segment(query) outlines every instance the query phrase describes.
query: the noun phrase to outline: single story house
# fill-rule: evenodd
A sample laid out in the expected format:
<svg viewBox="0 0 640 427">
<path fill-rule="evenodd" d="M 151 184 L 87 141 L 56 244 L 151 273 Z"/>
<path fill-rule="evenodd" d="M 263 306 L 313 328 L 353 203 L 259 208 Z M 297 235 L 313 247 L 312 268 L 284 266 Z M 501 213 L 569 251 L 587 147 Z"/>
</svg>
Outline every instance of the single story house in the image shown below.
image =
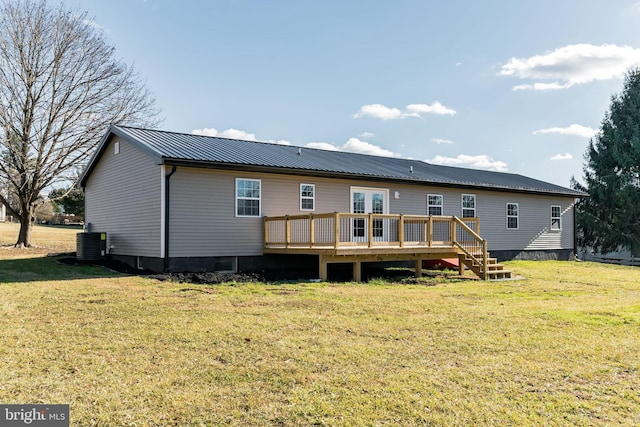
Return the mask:
<svg viewBox="0 0 640 427">
<path fill-rule="evenodd" d="M 78 181 L 85 193 L 85 221 L 88 231 L 106 233 L 108 254 L 115 259 L 143 269 L 155 271 L 204 271 L 227 270 L 248 271 L 284 265 L 297 265 L 311 259 L 319 269 L 319 276 L 326 277 L 328 263 L 353 262 L 355 278 L 359 277 L 360 262 L 393 261 L 415 261 L 418 271 L 423 260 L 457 257 L 481 277 L 499 277 L 490 273 L 489 252 L 494 259 L 570 259 L 576 252 L 574 208 L 577 199 L 587 194 L 520 175 L 429 164 L 418 160 L 384 157 L 111 125 Z M 478 263 L 485 265 L 476 271 Z"/>
</svg>

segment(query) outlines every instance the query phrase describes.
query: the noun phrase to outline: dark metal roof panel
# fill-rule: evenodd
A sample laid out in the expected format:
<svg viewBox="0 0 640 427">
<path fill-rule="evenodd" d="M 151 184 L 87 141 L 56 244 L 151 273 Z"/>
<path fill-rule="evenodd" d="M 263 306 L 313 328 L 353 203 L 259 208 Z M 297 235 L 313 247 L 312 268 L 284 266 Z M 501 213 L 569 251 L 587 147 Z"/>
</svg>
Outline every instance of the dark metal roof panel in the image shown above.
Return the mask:
<svg viewBox="0 0 640 427">
<path fill-rule="evenodd" d="M 315 149 L 286 145 L 248 141 L 119 126 L 113 126 L 111 130 L 132 141 L 144 145 L 146 149 L 153 152 L 165 162 L 177 161 L 204 164 L 226 164 L 279 169 L 298 170 L 307 174 L 314 171 L 325 174 L 334 174 L 338 176 L 354 176 L 455 186 L 475 187 L 582 197 L 586 194 L 557 185 L 515 174 L 437 165 L 415 160 L 374 156 L 352 153 Z"/>
</svg>

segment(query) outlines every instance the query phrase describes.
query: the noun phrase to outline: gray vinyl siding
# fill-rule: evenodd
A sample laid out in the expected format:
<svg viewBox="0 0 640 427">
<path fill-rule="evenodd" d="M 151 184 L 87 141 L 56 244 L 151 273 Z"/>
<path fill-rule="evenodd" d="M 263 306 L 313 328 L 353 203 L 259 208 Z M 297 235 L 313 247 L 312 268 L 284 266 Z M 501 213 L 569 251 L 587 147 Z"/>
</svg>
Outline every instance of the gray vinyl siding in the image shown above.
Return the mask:
<svg viewBox="0 0 640 427">
<path fill-rule="evenodd" d="M 300 210 L 300 183 L 315 184 L 315 213 L 350 212 L 350 190 L 352 186 L 385 189 L 389 190 L 389 212 L 393 214 L 407 214 L 426 215 L 427 205 L 427 194 L 442 194 L 444 201 L 443 215 L 462 216 L 462 194 L 476 194 L 476 213 L 480 218 L 480 234 L 489 241 L 489 250 L 518 250 L 573 249 L 573 198 L 484 191 L 463 190 L 415 185 L 294 176 L 290 175 L 227 171 L 180 167 L 171 179 L 170 257 L 231 256 L 261 255 L 264 235 L 262 218 L 235 217 L 235 178 L 261 179 L 261 216 L 309 214 Z M 506 230 L 506 202 L 519 204 L 519 230 Z M 562 231 L 550 231 L 552 205 L 562 206 Z M 397 190 L 398 198 L 394 197 Z"/>
<path fill-rule="evenodd" d="M 85 185 L 85 221 L 91 224 L 91 231 L 107 232 L 107 246 L 113 246 L 111 253 L 121 255 L 160 257 L 161 227 L 161 186 L 162 180 L 161 167 L 155 164 L 151 157 L 132 144 L 114 137 L 107 147 Z M 114 141 L 120 141 L 120 154 L 114 154 Z"/>
<path fill-rule="evenodd" d="M 542 196 L 522 194 L 489 193 L 478 201 L 478 215 L 481 219 L 481 235 L 489 241 L 489 250 L 534 250 L 573 249 L 574 245 L 573 206 L 576 199 L 550 196 Z M 518 229 L 507 229 L 506 218 L 506 209 L 507 203 L 517 203 L 519 208 Z M 562 230 L 551 230 L 551 205 L 561 205 L 562 217 Z"/>
<path fill-rule="evenodd" d="M 300 183 L 315 184 L 315 213 L 335 212 L 339 211 L 344 212 L 349 210 L 349 185 L 347 181 L 337 185 L 332 179 L 312 179 L 305 177 L 187 168 L 178 168 L 171 179 L 170 242 L 169 257 L 221 256 L 247 256 L 262 255 L 264 240 L 263 217 L 235 217 L 235 178 L 261 179 L 261 216 L 269 216 L 306 214 L 310 212 L 300 210 Z"/>
</svg>

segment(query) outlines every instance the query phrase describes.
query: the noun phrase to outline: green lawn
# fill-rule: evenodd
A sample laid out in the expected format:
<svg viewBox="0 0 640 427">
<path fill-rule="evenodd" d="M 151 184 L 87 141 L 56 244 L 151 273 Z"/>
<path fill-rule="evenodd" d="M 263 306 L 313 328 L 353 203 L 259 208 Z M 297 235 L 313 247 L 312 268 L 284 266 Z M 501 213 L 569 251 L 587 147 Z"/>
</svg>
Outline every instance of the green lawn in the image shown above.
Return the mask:
<svg viewBox="0 0 640 427">
<path fill-rule="evenodd" d="M 374 281 L 368 284 L 332 283 L 199 285 L 161 282 L 141 277 L 120 275 L 98 267 L 73 267 L 57 264 L 56 258 L 20 256 L 20 251 L 5 249 L 0 254 L 0 403 L 70 403 L 73 426 L 215 425 L 406 425 L 640 425 L 640 269 L 585 263 L 549 262 L 508 262 L 508 267 L 527 280 L 502 282 L 439 280 L 428 284 L 404 285 Z"/>
</svg>

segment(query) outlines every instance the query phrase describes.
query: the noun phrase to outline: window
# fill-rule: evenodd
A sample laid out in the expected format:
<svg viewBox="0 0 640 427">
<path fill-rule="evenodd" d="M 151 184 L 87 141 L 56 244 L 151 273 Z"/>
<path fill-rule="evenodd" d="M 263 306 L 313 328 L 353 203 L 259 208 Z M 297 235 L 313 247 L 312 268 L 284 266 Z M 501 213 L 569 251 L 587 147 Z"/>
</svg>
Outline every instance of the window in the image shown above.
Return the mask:
<svg viewBox="0 0 640 427">
<path fill-rule="evenodd" d="M 551 206 L 551 230 L 561 230 L 561 206 Z"/>
<path fill-rule="evenodd" d="M 507 203 L 506 207 L 507 229 L 519 229 L 519 207 L 518 203 Z"/>
<path fill-rule="evenodd" d="M 373 193 L 371 199 L 372 197 L 372 214 L 384 214 L 384 195 L 381 193 Z M 383 226 L 383 219 L 379 218 L 374 218 L 372 225 L 372 231 L 373 237 L 383 237 L 384 233 Z"/>
<path fill-rule="evenodd" d="M 254 179 L 248 179 L 236 178 L 236 216 L 241 217 L 259 217 L 261 214 L 260 204 L 261 198 L 261 181 Z"/>
<path fill-rule="evenodd" d="M 429 194 L 427 197 L 427 214 L 431 216 L 432 215 L 440 216 L 443 215 L 443 195 L 437 195 Z"/>
<path fill-rule="evenodd" d="M 120 142 L 118 141 L 117 140 L 114 144 L 114 154 L 119 154 L 120 152 Z"/>
<path fill-rule="evenodd" d="M 476 217 L 476 196 L 469 194 L 462 194 L 462 218 L 471 218 Z"/>
<path fill-rule="evenodd" d="M 352 193 L 352 212 L 360 214 L 365 213 L 365 193 L 357 191 Z M 363 218 L 353 218 L 353 237 L 365 237 L 365 222 Z"/>
<path fill-rule="evenodd" d="M 313 211 L 315 208 L 315 184 L 300 184 L 300 210 L 305 211 Z"/>
</svg>

